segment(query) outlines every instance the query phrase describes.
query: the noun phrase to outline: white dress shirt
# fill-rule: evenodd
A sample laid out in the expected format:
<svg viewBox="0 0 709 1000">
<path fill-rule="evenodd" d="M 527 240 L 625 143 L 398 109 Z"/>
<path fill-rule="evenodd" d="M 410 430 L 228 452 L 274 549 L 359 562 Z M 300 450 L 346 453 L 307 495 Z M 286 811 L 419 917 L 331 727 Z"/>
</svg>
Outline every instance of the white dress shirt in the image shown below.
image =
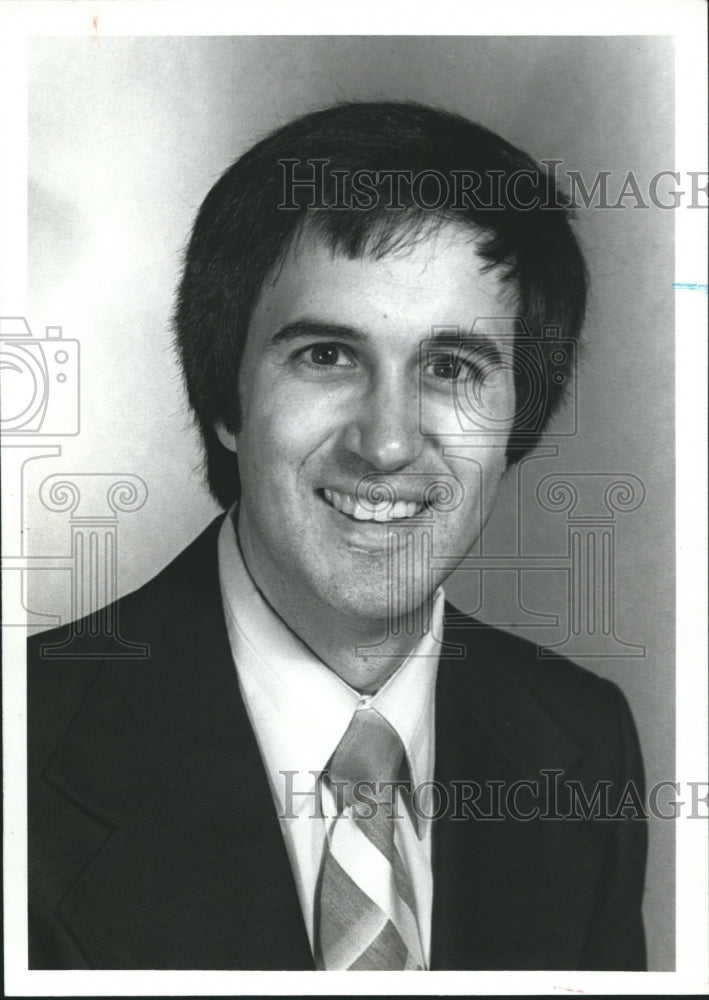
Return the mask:
<svg viewBox="0 0 709 1000">
<path fill-rule="evenodd" d="M 220 583 L 229 637 L 240 689 L 257 739 L 281 825 L 311 946 L 314 942 L 314 897 L 329 825 L 335 817 L 333 798 L 319 780 L 358 707 L 375 707 L 395 729 L 403 743 L 414 788 L 433 780 L 435 716 L 434 692 L 438 663 L 444 600 L 442 588 L 436 594 L 430 628 L 404 662 L 375 695 L 363 696 L 338 677 L 295 635 L 259 593 L 243 561 L 231 515 L 226 517 L 221 528 L 218 547 Z M 431 865 L 431 823 L 421 815 L 414 823 L 407 809 L 401 808 L 403 819 L 396 824 L 397 846 L 412 878 L 423 956 L 429 965 L 433 884 Z M 429 797 L 422 795 L 420 813 L 430 814 Z M 317 816 L 321 792 L 324 817 Z"/>
</svg>

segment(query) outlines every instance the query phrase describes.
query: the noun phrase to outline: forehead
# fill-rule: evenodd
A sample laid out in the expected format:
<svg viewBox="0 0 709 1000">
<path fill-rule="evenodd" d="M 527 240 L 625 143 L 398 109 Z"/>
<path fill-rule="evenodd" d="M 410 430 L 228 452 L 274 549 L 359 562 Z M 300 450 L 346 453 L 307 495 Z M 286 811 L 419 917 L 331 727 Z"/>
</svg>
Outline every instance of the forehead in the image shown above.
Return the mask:
<svg viewBox="0 0 709 1000">
<path fill-rule="evenodd" d="M 351 257 L 332 249 L 324 239 L 306 231 L 296 238 L 276 272 L 263 286 L 253 315 L 249 340 L 258 339 L 283 324 L 304 318 L 353 326 L 373 336 L 383 331 L 420 339 L 431 335 L 432 327 L 450 326 L 469 331 L 477 321 L 489 317 L 509 316 L 514 311 L 512 290 L 503 281 L 499 268 L 488 269 L 482 257 L 474 234 L 451 224 L 444 224 L 430 232 L 421 234 L 386 253 Z"/>
</svg>

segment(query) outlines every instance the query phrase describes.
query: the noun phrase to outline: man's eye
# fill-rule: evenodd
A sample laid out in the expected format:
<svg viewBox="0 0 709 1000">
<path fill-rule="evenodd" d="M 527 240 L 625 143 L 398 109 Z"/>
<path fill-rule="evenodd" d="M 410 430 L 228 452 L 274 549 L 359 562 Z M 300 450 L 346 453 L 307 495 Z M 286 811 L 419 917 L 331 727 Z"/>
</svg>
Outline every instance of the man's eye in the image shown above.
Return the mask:
<svg viewBox="0 0 709 1000">
<path fill-rule="evenodd" d="M 452 354 L 447 353 L 435 357 L 430 360 L 430 369 L 433 375 L 437 378 L 447 380 L 452 380 L 460 377 L 463 366 L 459 358 Z"/>
<path fill-rule="evenodd" d="M 311 363 L 320 367 L 341 367 L 349 365 L 350 361 L 342 349 L 334 344 L 324 343 L 309 347 L 304 353 L 305 358 Z"/>
<path fill-rule="evenodd" d="M 463 353 L 459 351 L 447 351 L 430 357 L 428 363 L 428 370 L 435 379 L 443 381 L 472 380 L 479 384 L 487 384 L 497 370 L 494 365 L 486 363 L 475 355 Z"/>
</svg>

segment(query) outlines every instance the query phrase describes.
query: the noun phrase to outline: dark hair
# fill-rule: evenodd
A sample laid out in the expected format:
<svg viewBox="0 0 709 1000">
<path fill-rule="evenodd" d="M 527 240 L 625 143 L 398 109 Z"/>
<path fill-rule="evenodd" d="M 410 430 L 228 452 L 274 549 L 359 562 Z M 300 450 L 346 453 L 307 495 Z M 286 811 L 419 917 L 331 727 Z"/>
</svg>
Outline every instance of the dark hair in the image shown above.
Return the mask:
<svg viewBox="0 0 709 1000">
<path fill-rule="evenodd" d="M 515 364 L 515 384 L 519 400 L 536 393 L 536 405 L 521 407 L 508 446 L 508 462 L 517 461 L 536 444 L 572 376 L 574 350 L 559 352 L 558 338 L 544 335 L 552 326 L 566 342 L 578 339 L 585 311 L 586 273 L 583 256 L 569 224 L 570 210 L 550 175 L 527 155 L 487 129 L 456 114 L 409 102 L 344 103 L 300 117 L 271 133 L 237 160 L 213 186 L 200 208 L 186 252 L 175 317 L 177 343 L 188 394 L 204 443 L 207 477 L 211 493 L 225 508 L 240 496 L 236 457 L 221 444 L 212 425 L 221 419 L 230 431 L 238 430 L 240 418 L 237 390 L 238 373 L 251 317 L 264 282 L 282 260 L 297 233 L 311 230 L 334 250 L 352 257 L 384 254 L 449 220 L 478 234 L 476 248 L 489 267 L 498 267 L 516 293 L 516 310 L 527 325 L 526 352 L 533 346 L 535 361 Z M 359 191 L 342 187 L 359 176 Z"/>
</svg>

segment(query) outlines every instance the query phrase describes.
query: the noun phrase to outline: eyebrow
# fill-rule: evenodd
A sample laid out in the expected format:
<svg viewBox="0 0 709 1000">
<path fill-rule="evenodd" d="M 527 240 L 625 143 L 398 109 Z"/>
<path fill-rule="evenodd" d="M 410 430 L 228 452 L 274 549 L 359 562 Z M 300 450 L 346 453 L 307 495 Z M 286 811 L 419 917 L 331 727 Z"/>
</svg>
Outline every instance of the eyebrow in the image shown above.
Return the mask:
<svg viewBox="0 0 709 1000">
<path fill-rule="evenodd" d="M 284 343 L 288 343 L 300 339 L 314 337 L 322 338 L 327 337 L 359 342 L 365 341 L 367 337 L 365 333 L 357 328 L 342 324 L 305 319 L 299 319 L 280 328 L 270 339 L 269 346 Z"/>
<path fill-rule="evenodd" d="M 427 340 L 436 343 L 440 341 L 443 345 L 466 347 L 481 360 L 495 367 L 503 367 L 503 356 L 494 339 L 484 333 L 478 332 L 469 335 L 465 332 L 457 334 L 451 330 L 444 328 L 433 333 Z"/>
<path fill-rule="evenodd" d="M 302 339 L 313 338 L 330 338 L 357 343 L 368 341 L 368 336 L 364 331 L 349 325 L 302 318 L 287 324 L 278 330 L 271 338 L 268 344 L 269 347 Z M 467 346 L 494 364 L 502 365 L 502 355 L 493 339 L 483 333 L 478 332 L 471 335 L 464 333 L 455 334 L 452 328 L 441 328 L 427 337 L 421 337 L 420 346 L 430 341 Z"/>
</svg>

